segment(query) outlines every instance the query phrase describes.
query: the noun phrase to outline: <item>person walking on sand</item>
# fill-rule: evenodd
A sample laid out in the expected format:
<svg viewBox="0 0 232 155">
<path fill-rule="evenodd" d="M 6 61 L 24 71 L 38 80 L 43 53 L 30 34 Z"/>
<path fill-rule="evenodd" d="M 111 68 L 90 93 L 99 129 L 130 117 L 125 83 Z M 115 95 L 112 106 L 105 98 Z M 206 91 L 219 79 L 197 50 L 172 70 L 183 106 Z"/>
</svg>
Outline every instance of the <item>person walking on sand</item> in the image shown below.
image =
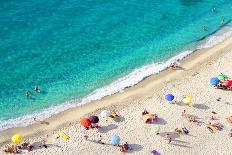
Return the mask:
<svg viewBox="0 0 232 155">
<path fill-rule="evenodd" d="M 28 91 L 27 89 L 25 94 L 28 98 L 30 95 L 30 94 L 29 90 Z"/>
</svg>

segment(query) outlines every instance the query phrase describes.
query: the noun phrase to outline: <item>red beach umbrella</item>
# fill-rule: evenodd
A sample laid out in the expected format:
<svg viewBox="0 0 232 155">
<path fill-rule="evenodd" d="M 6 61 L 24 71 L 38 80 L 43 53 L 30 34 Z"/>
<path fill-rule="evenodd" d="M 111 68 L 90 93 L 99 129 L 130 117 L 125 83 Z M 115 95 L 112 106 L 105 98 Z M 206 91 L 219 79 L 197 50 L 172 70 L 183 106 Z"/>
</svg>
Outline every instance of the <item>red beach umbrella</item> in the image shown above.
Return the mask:
<svg viewBox="0 0 232 155">
<path fill-rule="evenodd" d="M 91 122 L 92 123 L 98 123 L 99 121 L 99 120 L 98 116 L 90 116 L 89 119 Z"/>
<path fill-rule="evenodd" d="M 232 82 L 230 80 L 226 80 L 225 83 L 226 88 L 227 87 L 231 87 L 232 86 Z"/>
<path fill-rule="evenodd" d="M 85 127 L 89 127 L 91 125 L 91 121 L 87 118 L 82 118 L 81 121 L 81 125 Z"/>
</svg>

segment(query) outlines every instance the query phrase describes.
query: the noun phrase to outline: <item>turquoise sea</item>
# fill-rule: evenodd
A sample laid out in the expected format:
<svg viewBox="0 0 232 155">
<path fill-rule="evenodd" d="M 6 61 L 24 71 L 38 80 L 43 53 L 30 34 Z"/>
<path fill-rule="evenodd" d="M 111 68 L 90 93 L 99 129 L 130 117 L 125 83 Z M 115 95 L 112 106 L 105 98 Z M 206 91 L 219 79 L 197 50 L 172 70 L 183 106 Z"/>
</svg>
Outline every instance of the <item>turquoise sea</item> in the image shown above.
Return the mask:
<svg viewBox="0 0 232 155">
<path fill-rule="evenodd" d="M 210 44 L 218 39 L 213 36 L 215 32 L 228 26 L 232 18 L 232 0 L 226 0 L 106 0 L 54 0 L 50 1 L 40 0 L 1 0 L 0 5 L 0 124 L 0 130 L 19 125 L 25 125 L 31 120 L 32 116 L 36 116 L 40 118 L 48 117 L 55 113 L 88 101 L 101 98 L 121 90 L 126 87 L 134 85 L 147 76 L 163 69 L 169 65 L 166 61 L 174 56 L 182 53 L 179 59 L 184 56 L 182 52 L 193 50 L 198 44 L 200 40 L 211 36 Z M 37 93 L 33 90 L 35 85 L 39 85 L 41 89 L 41 93 Z M 29 98 L 24 95 L 27 88 L 32 93 Z"/>
</svg>

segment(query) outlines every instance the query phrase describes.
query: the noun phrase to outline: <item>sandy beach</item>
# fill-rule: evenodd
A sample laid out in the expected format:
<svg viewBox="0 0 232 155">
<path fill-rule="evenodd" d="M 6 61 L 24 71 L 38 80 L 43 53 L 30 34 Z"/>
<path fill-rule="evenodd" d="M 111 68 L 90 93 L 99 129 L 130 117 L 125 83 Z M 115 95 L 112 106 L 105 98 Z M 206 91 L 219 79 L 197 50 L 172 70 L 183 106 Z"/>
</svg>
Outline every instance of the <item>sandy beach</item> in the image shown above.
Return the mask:
<svg viewBox="0 0 232 155">
<path fill-rule="evenodd" d="M 48 144 L 48 148 L 35 149 L 27 154 L 84 154 L 88 155 L 97 154 L 101 155 L 106 154 L 121 154 L 120 148 L 110 145 L 106 145 L 98 144 L 93 141 L 98 141 L 101 134 L 103 142 L 108 143 L 112 135 L 119 135 L 122 143 L 128 142 L 133 147 L 129 154 L 149 154 L 153 150 L 157 150 L 160 154 L 171 155 L 176 154 L 181 155 L 192 154 L 196 155 L 205 154 L 232 154 L 231 146 L 232 148 L 231 137 L 228 135 L 232 125 L 227 122 L 226 118 L 232 114 L 231 108 L 232 106 L 232 92 L 213 88 L 209 83 L 210 78 L 216 76 L 221 73 L 225 73 L 232 78 L 232 37 L 228 39 L 217 45 L 211 48 L 199 50 L 189 56 L 181 62 L 182 70 L 173 70 L 169 69 L 157 75 L 151 76 L 132 88 L 127 88 L 122 92 L 106 97 L 101 100 L 84 105 L 80 107 L 65 111 L 46 120 L 47 124 L 36 123 L 32 125 L 25 127 L 9 129 L 1 132 L 0 137 L 1 150 L 9 142 L 12 135 L 18 133 L 24 135 L 26 140 L 31 143 L 43 140 Z M 85 131 L 81 128 L 79 121 L 81 117 L 86 117 L 94 114 L 99 116 L 101 129 L 92 129 Z M 207 124 L 213 110 L 217 113 L 215 121 L 220 123 L 224 126 L 222 131 L 216 131 L 212 134 L 207 128 Z M 144 109 L 159 116 L 159 122 L 152 124 L 145 124 L 141 118 L 141 114 Z M 107 119 L 100 117 L 100 113 L 104 109 L 118 111 L 122 117 L 118 122 L 110 118 Z M 184 110 L 189 114 L 194 116 L 201 122 L 199 126 L 189 122 L 181 115 Z M 62 130 L 71 136 L 69 140 L 56 139 L 57 133 Z M 184 106 L 180 101 L 187 95 L 191 95 L 193 100 L 190 106 Z M 176 104 L 171 104 L 164 99 L 167 93 L 174 93 Z M 190 133 L 181 135 L 175 134 L 175 128 L 182 128 L 186 127 Z M 172 138 L 172 142 L 168 145 L 163 137 L 168 132 Z M 156 136 L 156 127 L 160 128 L 160 134 Z M 84 135 L 88 135 L 88 140 L 84 140 Z M 220 101 L 216 100 L 220 97 Z"/>
</svg>

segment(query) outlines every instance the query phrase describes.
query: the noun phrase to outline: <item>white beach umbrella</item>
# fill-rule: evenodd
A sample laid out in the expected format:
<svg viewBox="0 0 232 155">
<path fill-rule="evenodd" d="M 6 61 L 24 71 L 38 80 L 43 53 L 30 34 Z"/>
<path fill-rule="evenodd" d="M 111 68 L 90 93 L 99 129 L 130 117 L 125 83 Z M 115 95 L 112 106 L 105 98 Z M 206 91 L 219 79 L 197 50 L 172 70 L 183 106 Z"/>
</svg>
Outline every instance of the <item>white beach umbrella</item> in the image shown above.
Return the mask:
<svg viewBox="0 0 232 155">
<path fill-rule="evenodd" d="M 100 115 L 102 116 L 100 117 L 109 117 L 111 115 L 110 111 L 106 110 L 103 110 Z"/>
</svg>

